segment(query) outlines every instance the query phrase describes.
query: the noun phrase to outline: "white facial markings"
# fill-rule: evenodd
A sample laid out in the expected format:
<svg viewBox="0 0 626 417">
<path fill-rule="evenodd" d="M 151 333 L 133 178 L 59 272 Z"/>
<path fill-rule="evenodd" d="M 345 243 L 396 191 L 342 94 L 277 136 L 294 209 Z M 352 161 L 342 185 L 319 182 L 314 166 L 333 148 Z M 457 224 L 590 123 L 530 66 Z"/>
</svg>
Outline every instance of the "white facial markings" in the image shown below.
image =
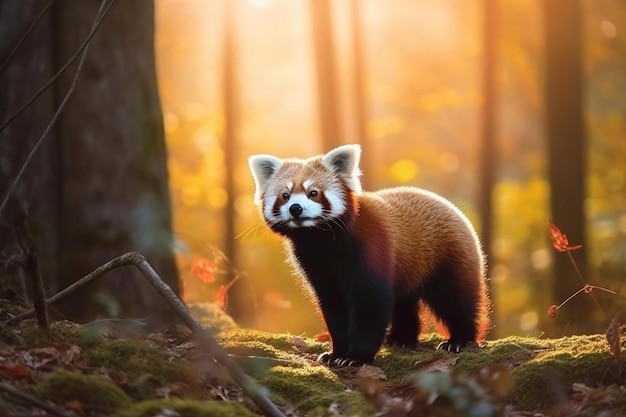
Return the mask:
<svg viewBox="0 0 626 417">
<path fill-rule="evenodd" d="M 331 208 L 330 214 L 334 216 L 339 216 L 345 213 L 346 209 L 346 205 L 344 201 L 343 194 L 341 191 L 336 188 L 330 188 L 324 192 L 326 199 L 329 201 Z"/>
<path fill-rule="evenodd" d="M 266 194 L 263 201 L 264 202 L 263 211 L 264 216 L 268 221 L 272 222 L 278 220 L 274 214 L 273 209 L 276 203 L 278 196 L 274 194 Z"/>
<path fill-rule="evenodd" d="M 302 184 L 304 189 L 308 191 L 308 190 L 311 186 L 313 184 L 313 180 L 309 179 L 305 180 L 304 180 Z"/>
</svg>

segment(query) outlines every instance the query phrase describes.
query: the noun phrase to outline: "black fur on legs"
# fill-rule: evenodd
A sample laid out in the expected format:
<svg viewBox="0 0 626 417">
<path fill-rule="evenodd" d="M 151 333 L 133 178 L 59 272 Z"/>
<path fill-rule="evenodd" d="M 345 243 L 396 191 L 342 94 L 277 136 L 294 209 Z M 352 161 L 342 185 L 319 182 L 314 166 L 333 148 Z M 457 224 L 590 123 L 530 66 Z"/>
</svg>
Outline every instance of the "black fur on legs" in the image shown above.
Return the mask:
<svg viewBox="0 0 626 417">
<path fill-rule="evenodd" d="M 450 334 L 450 339 L 439 345 L 438 349 L 459 353 L 468 343 L 476 341 L 478 330 L 478 323 L 477 318 L 480 299 L 479 287 L 472 287 L 470 280 L 458 278 L 459 271 L 449 266 L 441 268 L 434 276 L 430 278 L 420 290 L 420 294 L 424 301 L 435 315 L 447 328 Z"/>
<path fill-rule="evenodd" d="M 394 301 L 394 306 L 390 332 L 385 342 L 389 345 L 403 347 L 415 347 L 417 343 L 417 338 L 420 331 L 420 323 L 418 315 L 418 299 L 416 294 L 396 294 Z"/>
<path fill-rule="evenodd" d="M 321 361 L 332 366 L 353 366 L 372 362 L 384 340 L 387 326 L 391 320 L 393 303 L 393 285 L 390 277 L 383 276 L 375 271 L 369 270 L 364 258 L 363 246 L 347 232 L 336 229 L 333 233 L 325 233 L 316 229 L 297 229 L 290 234 L 296 259 L 305 272 L 308 280 L 315 293 L 332 340 L 333 351 L 320 357 Z"/>
</svg>

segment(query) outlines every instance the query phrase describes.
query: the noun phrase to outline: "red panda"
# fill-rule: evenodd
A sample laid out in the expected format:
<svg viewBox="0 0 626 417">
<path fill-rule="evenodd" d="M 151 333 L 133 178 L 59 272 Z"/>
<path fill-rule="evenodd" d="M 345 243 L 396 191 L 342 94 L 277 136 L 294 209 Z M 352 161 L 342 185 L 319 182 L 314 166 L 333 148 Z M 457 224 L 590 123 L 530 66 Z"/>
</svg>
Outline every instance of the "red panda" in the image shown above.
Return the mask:
<svg viewBox="0 0 626 417">
<path fill-rule="evenodd" d="M 414 187 L 399 187 L 370 192 L 362 192 L 359 165 L 361 150 L 360 145 L 343 145 L 325 154 L 307 159 L 282 159 L 266 154 L 250 156 L 249 165 L 256 185 L 255 203 L 260 206 L 265 221 L 271 230 L 284 237 L 290 261 L 316 299 L 332 340 L 332 351 L 320 356 L 320 360 L 331 366 L 355 366 L 372 361 L 385 340 L 390 345 L 415 346 L 420 330 L 419 305 L 422 301 L 447 329 L 450 337 L 437 348 L 459 353 L 466 344 L 483 340 L 489 327 L 489 301 L 485 282 L 486 264 L 477 235 L 469 221 L 452 203 L 437 194 Z"/>
</svg>

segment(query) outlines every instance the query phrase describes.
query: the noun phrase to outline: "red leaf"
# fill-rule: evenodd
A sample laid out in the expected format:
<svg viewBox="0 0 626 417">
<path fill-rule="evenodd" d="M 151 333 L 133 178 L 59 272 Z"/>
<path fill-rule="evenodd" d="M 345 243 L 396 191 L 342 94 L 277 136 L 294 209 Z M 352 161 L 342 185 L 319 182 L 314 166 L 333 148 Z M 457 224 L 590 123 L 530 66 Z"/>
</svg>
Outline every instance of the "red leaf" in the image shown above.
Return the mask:
<svg viewBox="0 0 626 417">
<path fill-rule="evenodd" d="M 548 317 L 552 318 L 556 317 L 559 307 L 556 305 L 552 305 L 548 310 Z"/>
<path fill-rule="evenodd" d="M 225 309 L 227 305 L 228 297 L 228 287 L 225 285 L 221 285 L 216 294 L 215 298 L 216 302 L 221 309 Z"/>
<path fill-rule="evenodd" d="M 18 363 L 12 362 L 7 362 L 2 364 L 0 369 L 2 369 L 3 373 L 14 379 L 30 378 L 31 372 L 30 368 Z"/>
<path fill-rule="evenodd" d="M 568 240 L 567 236 L 561 232 L 561 231 L 553 222 L 549 221 L 550 235 L 553 245 L 557 251 L 562 252 L 571 252 L 581 248 L 583 245 L 576 245 L 570 246 Z"/>
<path fill-rule="evenodd" d="M 330 342 L 331 340 L 331 338 L 329 332 L 323 332 L 314 336 L 315 339 L 319 342 Z"/>
<path fill-rule="evenodd" d="M 218 269 L 216 264 L 205 259 L 198 259 L 194 264 L 191 269 L 192 272 L 197 278 L 206 283 L 211 283 L 215 282 L 217 270 Z"/>
</svg>

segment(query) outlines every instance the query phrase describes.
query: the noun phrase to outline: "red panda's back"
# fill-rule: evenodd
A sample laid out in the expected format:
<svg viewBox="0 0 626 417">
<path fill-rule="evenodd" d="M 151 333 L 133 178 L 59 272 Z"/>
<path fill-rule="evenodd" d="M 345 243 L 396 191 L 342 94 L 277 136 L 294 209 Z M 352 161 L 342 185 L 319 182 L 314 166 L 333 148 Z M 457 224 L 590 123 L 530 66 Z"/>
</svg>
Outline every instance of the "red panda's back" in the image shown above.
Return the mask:
<svg viewBox="0 0 626 417">
<path fill-rule="evenodd" d="M 369 223 L 381 222 L 381 226 L 375 227 L 388 237 L 393 265 L 395 286 L 409 288 L 414 287 L 427 278 L 437 269 L 448 264 L 466 270 L 463 275 L 470 279 L 480 281 L 477 285 L 483 285 L 484 261 L 479 242 L 472 226 L 463 214 L 450 202 L 434 193 L 411 187 L 398 187 L 362 194 L 359 199 L 362 213 L 368 213 Z M 374 216 L 378 218 L 375 222 L 370 219 Z"/>
</svg>

